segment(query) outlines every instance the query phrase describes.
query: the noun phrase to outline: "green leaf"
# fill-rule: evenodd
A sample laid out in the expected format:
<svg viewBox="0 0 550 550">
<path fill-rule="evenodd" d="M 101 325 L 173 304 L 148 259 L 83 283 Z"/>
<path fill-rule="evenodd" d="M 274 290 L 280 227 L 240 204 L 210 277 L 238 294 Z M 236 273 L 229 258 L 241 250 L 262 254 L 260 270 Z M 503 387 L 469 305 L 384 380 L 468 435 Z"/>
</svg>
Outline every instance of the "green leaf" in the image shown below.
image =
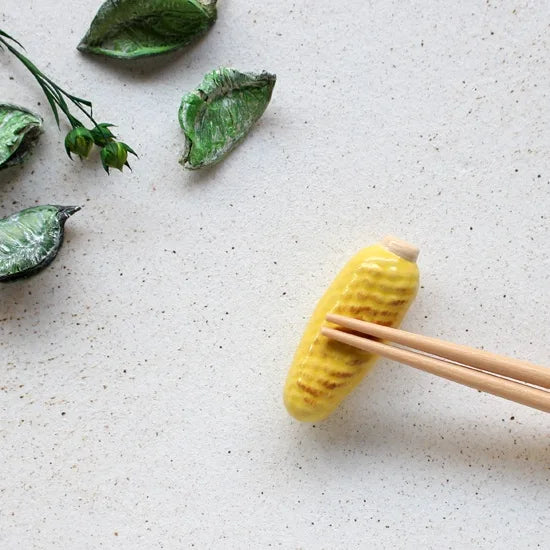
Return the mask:
<svg viewBox="0 0 550 550">
<path fill-rule="evenodd" d="M 0 104 L 0 169 L 19 163 L 23 161 L 41 133 L 43 122 L 42 118 L 22 107 L 9 104 Z"/>
<path fill-rule="evenodd" d="M 123 59 L 133 59 L 141 57 L 166 53 L 184 47 L 204 33 L 214 24 L 217 15 L 216 0 L 107 0 L 100 8 L 87 33 L 78 46 L 78 50 Z"/>
<path fill-rule="evenodd" d="M 15 279 L 30 276 L 50 264 L 56 256 L 63 242 L 65 221 L 76 212 L 80 210 L 80 207 L 72 206 L 67 207 L 47 205 L 27 209 L 0 220 L 0 283 Z"/>
<path fill-rule="evenodd" d="M 186 139 L 185 151 L 180 162 L 188 169 L 196 169 L 216 163 L 226 156 L 246 135 L 268 107 L 277 76 L 264 72 L 260 74 L 242 73 L 230 68 L 220 68 L 206 75 L 198 89 L 185 95 L 182 100 L 179 112 L 179 120 Z"/>
</svg>

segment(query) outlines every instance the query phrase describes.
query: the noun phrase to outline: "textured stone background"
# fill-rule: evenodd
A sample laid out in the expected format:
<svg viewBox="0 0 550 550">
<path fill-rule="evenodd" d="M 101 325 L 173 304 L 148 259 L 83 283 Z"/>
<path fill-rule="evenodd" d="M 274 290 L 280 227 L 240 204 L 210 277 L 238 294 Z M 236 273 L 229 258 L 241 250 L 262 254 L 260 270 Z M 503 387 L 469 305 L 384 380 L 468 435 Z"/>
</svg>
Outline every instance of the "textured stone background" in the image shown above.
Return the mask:
<svg viewBox="0 0 550 550">
<path fill-rule="evenodd" d="M 118 123 L 119 135 L 141 154 L 132 174 L 105 176 L 97 161 L 70 163 L 62 148 L 62 137 L 29 74 L 5 53 L 0 53 L 2 99 L 37 108 L 46 118 L 48 129 L 30 163 L 0 174 L 0 216 L 39 203 L 83 204 L 86 208 L 68 222 L 67 241 L 56 262 L 37 278 L 0 287 L 0 537 L 2 549 L 288 548 L 293 549 L 377 548 L 529 549 L 550 547 L 550 422 L 544 414 L 384 361 L 330 420 L 318 425 L 300 425 L 286 415 L 280 396 L 288 364 L 313 305 L 340 267 L 354 252 L 390 231 L 419 245 L 423 287 L 405 325 L 409 329 L 549 364 L 550 68 L 550 8 L 547 0 L 461 1 L 220 0 L 218 23 L 205 39 L 185 52 L 131 64 L 83 56 L 75 50 L 100 1 L 2 0 L 0 26 L 20 39 L 38 65 L 76 94 L 92 99 L 100 119 Z M 217 168 L 199 173 L 184 172 L 177 163 L 183 141 L 177 121 L 179 98 L 219 65 L 276 72 L 279 78 L 270 108 L 244 144 Z"/>
</svg>

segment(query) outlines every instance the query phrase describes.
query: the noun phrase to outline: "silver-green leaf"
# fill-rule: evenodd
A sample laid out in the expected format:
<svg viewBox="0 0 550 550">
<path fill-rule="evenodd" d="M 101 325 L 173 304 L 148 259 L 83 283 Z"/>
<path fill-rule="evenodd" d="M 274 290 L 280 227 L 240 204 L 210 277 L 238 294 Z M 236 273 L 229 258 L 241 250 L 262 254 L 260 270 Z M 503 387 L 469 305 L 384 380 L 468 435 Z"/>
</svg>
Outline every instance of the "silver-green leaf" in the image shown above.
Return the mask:
<svg viewBox="0 0 550 550">
<path fill-rule="evenodd" d="M 45 205 L 26 209 L 0 220 L 0 283 L 32 275 L 50 264 L 56 256 L 63 242 L 65 221 L 81 208 L 73 205 L 67 207 L 51 205 Z"/>
<path fill-rule="evenodd" d="M 217 17 L 216 0 L 107 0 L 100 8 L 87 33 L 78 46 L 78 50 L 123 59 L 133 59 L 170 52 L 184 47 L 206 32 L 214 23 Z"/>
<path fill-rule="evenodd" d="M 43 121 L 41 117 L 33 113 L 22 107 L 9 104 L 0 104 L 0 169 L 23 162 L 23 161 L 42 132 Z"/>
<path fill-rule="evenodd" d="M 247 134 L 268 107 L 277 76 L 264 72 L 260 74 L 242 73 L 230 68 L 220 68 L 206 75 L 199 88 L 185 95 L 182 100 L 179 112 L 179 120 L 185 135 L 185 150 L 180 163 L 189 169 L 197 169 L 214 164 L 224 158 Z"/>
</svg>

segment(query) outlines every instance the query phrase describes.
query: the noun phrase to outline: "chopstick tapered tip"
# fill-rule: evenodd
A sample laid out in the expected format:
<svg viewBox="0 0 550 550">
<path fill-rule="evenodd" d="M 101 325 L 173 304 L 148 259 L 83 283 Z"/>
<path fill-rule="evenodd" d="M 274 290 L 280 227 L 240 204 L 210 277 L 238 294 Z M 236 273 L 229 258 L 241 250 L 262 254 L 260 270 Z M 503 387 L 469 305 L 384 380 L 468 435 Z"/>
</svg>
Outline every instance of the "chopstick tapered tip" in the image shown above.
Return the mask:
<svg viewBox="0 0 550 550">
<path fill-rule="evenodd" d="M 341 316 L 334 314 L 330 313 L 325 316 L 326 321 L 336 324 L 339 324 L 339 319 L 340 321 Z"/>
<path fill-rule="evenodd" d="M 326 321 L 340 326 L 341 327 L 350 329 L 365 333 L 366 334 L 371 334 L 372 330 L 381 331 L 379 330 L 386 331 L 389 327 L 366 321 L 336 314 L 329 313 L 325 316 Z"/>
</svg>

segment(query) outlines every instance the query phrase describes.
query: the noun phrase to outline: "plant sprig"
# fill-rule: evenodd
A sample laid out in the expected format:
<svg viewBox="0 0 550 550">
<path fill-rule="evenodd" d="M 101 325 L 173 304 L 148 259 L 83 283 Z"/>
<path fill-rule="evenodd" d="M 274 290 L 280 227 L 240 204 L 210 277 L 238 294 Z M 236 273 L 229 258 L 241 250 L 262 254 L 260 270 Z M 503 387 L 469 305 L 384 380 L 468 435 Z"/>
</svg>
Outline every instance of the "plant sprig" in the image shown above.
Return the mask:
<svg viewBox="0 0 550 550">
<path fill-rule="evenodd" d="M 29 71 L 38 83 L 46 97 L 51 108 L 57 124 L 60 128 L 59 110 L 66 116 L 72 128 L 65 138 L 65 148 L 70 158 L 72 153 L 77 154 L 81 158 L 87 158 L 95 144 L 101 148 L 101 159 L 104 169 L 109 173 L 109 168 L 116 168 L 122 171 L 124 165 L 130 168 L 127 158 L 129 153 L 137 156 L 133 149 L 124 143 L 116 141 L 116 137 L 109 129 L 115 125 L 108 123 L 99 123 L 94 119 L 92 103 L 88 100 L 74 96 L 56 84 L 41 71 L 24 55 L 13 45 L 16 45 L 25 50 L 21 43 L 5 32 L 0 29 L 0 51 L 4 47 L 18 59 Z M 90 129 L 86 128 L 82 122 L 71 113 L 69 103 L 80 111 L 94 126 Z"/>
</svg>

